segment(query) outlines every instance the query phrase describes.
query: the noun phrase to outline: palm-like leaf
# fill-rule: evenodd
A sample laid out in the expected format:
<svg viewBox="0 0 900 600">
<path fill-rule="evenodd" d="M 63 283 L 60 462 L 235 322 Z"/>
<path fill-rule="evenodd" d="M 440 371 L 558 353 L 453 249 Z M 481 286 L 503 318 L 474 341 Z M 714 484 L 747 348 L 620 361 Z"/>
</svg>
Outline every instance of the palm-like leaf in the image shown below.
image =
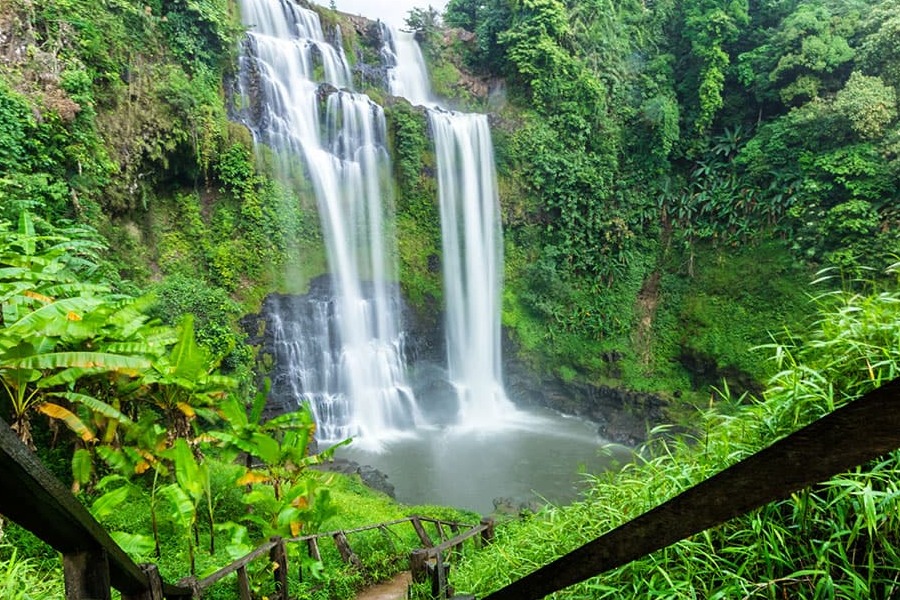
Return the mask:
<svg viewBox="0 0 900 600">
<path fill-rule="evenodd" d="M 0 367 L 7 366 L 15 368 L 38 369 L 80 369 L 89 370 L 93 373 L 97 370 L 112 372 L 118 372 L 134 376 L 147 369 L 152 365 L 147 358 L 99 352 L 51 352 L 20 358 L 12 359 L 0 362 Z"/>
<path fill-rule="evenodd" d="M 67 409 L 59 405 L 48 402 L 44 402 L 37 405 L 36 409 L 40 412 L 52 418 L 61 420 L 74 432 L 86 442 L 94 441 L 96 438 L 95 434 L 89 429 L 79 417 Z"/>
<path fill-rule="evenodd" d="M 46 394 L 49 397 L 57 397 L 65 399 L 73 403 L 79 404 L 84 406 L 93 412 L 120 423 L 129 424 L 133 423 L 129 418 L 120 411 L 111 405 L 91 396 L 84 394 L 73 392 L 58 392 Z"/>
</svg>

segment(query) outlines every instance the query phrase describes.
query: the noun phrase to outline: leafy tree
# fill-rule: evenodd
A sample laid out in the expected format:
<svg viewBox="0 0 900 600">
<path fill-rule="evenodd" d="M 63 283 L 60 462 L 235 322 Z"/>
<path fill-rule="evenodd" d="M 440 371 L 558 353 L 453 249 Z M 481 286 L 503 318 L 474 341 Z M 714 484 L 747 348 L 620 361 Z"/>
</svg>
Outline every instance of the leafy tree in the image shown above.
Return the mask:
<svg viewBox="0 0 900 600">
<path fill-rule="evenodd" d="M 882 137 L 887 126 L 897 118 L 897 98 L 895 89 L 885 85 L 879 77 L 866 76 L 854 70 L 843 89 L 836 94 L 834 106 L 836 110 L 850 121 L 851 128 L 863 139 L 873 139 Z"/>
<path fill-rule="evenodd" d="M 858 46 L 857 65 L 867 74 L 880 76 L 885 83 L 892 86 L 896 89 L 900 89 L 900 43 L 900 4 L 895 0 L 885 0 L 868 7 L 860 24 L 862 38 Z"/>
<path fill-rule="evenodd" d="M 478 20 L 479 10 L 484 4 L 478 0 L 448 0 L 443 17 L 444 21 L 448 26 L 461 28 L 470 31 L 475 31 Z"/>
<path fill-rule="evenodd" d="M 852 14 L 845 14 L 823 3 L 815 2 L 804 2 L 784 19 L 776 33 L 766 43 L 739 56 L 741 80 L 753 90 L 760 99 L 777 97 L 786 105 L 795 105 L 834 91 L 839 88 L 855 54 L 848 39 L 855 33 L 855 20 Z"/>
<path fill-rule="evenodd" d="M 736 39 L 741 27 L 748 23 L 748 7 L 746 1 L 735 0 L 728 2 L 717 0 L 689 0 L 684 3 L 684 36 L 690 42 L 692 53 L 699 61 L 698 92 L 699 111 L 693 125 L 700 132 L 704 132 L 710 127 L 719 109 L 723 106 L 722 93 L 725 82 L 726 71 L 731 59 L 724 47 Z"/>
<path fill-rule="evenodd" d="M 449 0 L 444 15 L 444 22 L 450 27 L 460 27 L 475 34 L 474 44 L 468 47 L 466 53 L 466 62 L 477 71 L 482 72 L 505 73 L 508 68 L 504 50 L 499 41 L 499 36 L 510 27 L 512 15 L 512 3 L 507 0 L 487 0 L 483 1 L 467 0 Z"/>
</svg>

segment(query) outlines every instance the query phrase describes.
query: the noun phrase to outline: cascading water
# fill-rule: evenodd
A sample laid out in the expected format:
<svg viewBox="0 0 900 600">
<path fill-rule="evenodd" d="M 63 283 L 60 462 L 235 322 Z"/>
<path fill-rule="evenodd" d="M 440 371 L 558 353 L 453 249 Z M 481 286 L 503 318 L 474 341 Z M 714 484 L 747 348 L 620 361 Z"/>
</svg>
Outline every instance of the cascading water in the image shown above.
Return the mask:
<svg viewBox="0 0 900 600">
<path fill-rule="evenodd" d="M 253 116 L 247 119 L 257 141 L 274 149 L 286 174 L 301 159 L 314 188 L 331 271 L 333 294 L 310 299 L 312 305 L 305 314 L 281 315 L 282 331 L 276 334 L 276 345 L 297 371 L 294 384 L 298 400 L 309 400 L 319 426 L 319 441 L 330 442 L 353 436 L 360 445 L 374 447 L 415 427 L 422 418 L 404 375 L 403 336 L 397 324 L 399 299 L 394 285 L 393 232 L 384 216 L 392 197 L 389 159 L 385 147 L 386 132 L 383 110 L 366 96 L 335 87 L 348 88 L 352 78 L 337 34 L 334 43 L 327 43 L 317 14 L 288 0 L 239 0 L 243 22 L 250 29 L 242 62 L 242 94 L 249 99 Z"/>
<path fill-rule="evenodd" d="M 503 390 L 500 337 L 500 294 L 502 275 L 502 255 L 498 197 L 492 140 L 486 116 L 445 110 L 432 101 L 424 58 L 411 33 L 385 31 L 393 61 L 389 79 L 392 93 L 428 107 L 428 115 L 436 151 L 442 236 L 446 336 L 449 378 L 456 390 L 459 404 L 459 426 L 483 430 L 509 422 L 516 411 Z"/>
</svg>

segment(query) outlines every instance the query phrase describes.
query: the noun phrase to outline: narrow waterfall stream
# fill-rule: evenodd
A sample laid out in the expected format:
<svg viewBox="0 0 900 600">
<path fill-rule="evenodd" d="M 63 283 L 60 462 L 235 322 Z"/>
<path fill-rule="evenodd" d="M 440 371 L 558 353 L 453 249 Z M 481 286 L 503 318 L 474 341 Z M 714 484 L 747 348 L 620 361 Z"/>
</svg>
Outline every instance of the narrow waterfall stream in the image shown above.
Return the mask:
<svg viewBox="0 0 900 600">
<path fill-rule="evenodd" d="M 254 100 L 255 118 L 248 120 L 257 142 L 275 149 L 285 174 L 301 159 L 315 192 L 332 281 L 332 294 L 317 298 L 307 317 L 280 319 L 294 327 L 276 336 L 297 372 L 294 388 L 298 401 L 309 400 L 318 424 L 320 441 L 327 443 L 353 436 L 359 445 L 375 448 L 414 429 L 422 419 L 406 379 L 402 333 L 397 324 L 396 267 L 392 264 L 394 236 L 389 220 L 392 193 L 383 110 L 366 96 L 346 90 L 353 80 L 337 35 L 327 42 L 317 14 L 288 0 L 240 0 L 242 18 L 249 31 L 242 67 L 243 96 Z"/>
<path fill-rule="evenodd" d="M 446 110 L 431 94 L 426 65 L 419 47 L 411 33 L 386 29 L 387 52 L 395 64 L 388 74 L 392 94 L 405 97 L 412 103 L 426 105 L 436 155 L 442 240 L 445 317 L 448 374 L 458 396 L 458 427 L 474 430 L 501 428 L 518 417 L 515 407 L 506 397 L 502 381 L 500 326 L 500 298 L 502 278 L 502 239 L 493 146 L 486 115 Z"/>
</svg>

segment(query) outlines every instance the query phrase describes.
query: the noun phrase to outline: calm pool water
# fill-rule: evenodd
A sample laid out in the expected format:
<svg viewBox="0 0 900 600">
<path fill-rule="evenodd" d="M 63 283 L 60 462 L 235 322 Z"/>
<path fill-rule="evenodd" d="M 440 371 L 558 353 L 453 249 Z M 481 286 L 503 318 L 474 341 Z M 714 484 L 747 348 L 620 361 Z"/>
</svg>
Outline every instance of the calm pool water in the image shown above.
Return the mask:
<svg viewBox="0 0 900 600">
<path fill-rule="evenodd" d="M 539 502 L 565 503 L 576 498 L 583 481 L 582 472 L 598 473 L 615 467 L 630 459 L 631 452 L 628 448 L 610 445 L 596 434 L 596 425 L 549 411 L 531 409 L 521 411 L 507 422 L 486 431 L 468 430 L 451 427 L 428 429 L 416 432 L 405 438 L 390 441 L 378 452 L 351 446 L 338 449 L 337 456 L 375 467 L 384 472 L 395 487 L 397 500 L 409 504 L 435 504 L 455 506 L 487 514 L 494 512 L 494 498 L 510 498 L 515 505 Z"/>
</svg>

